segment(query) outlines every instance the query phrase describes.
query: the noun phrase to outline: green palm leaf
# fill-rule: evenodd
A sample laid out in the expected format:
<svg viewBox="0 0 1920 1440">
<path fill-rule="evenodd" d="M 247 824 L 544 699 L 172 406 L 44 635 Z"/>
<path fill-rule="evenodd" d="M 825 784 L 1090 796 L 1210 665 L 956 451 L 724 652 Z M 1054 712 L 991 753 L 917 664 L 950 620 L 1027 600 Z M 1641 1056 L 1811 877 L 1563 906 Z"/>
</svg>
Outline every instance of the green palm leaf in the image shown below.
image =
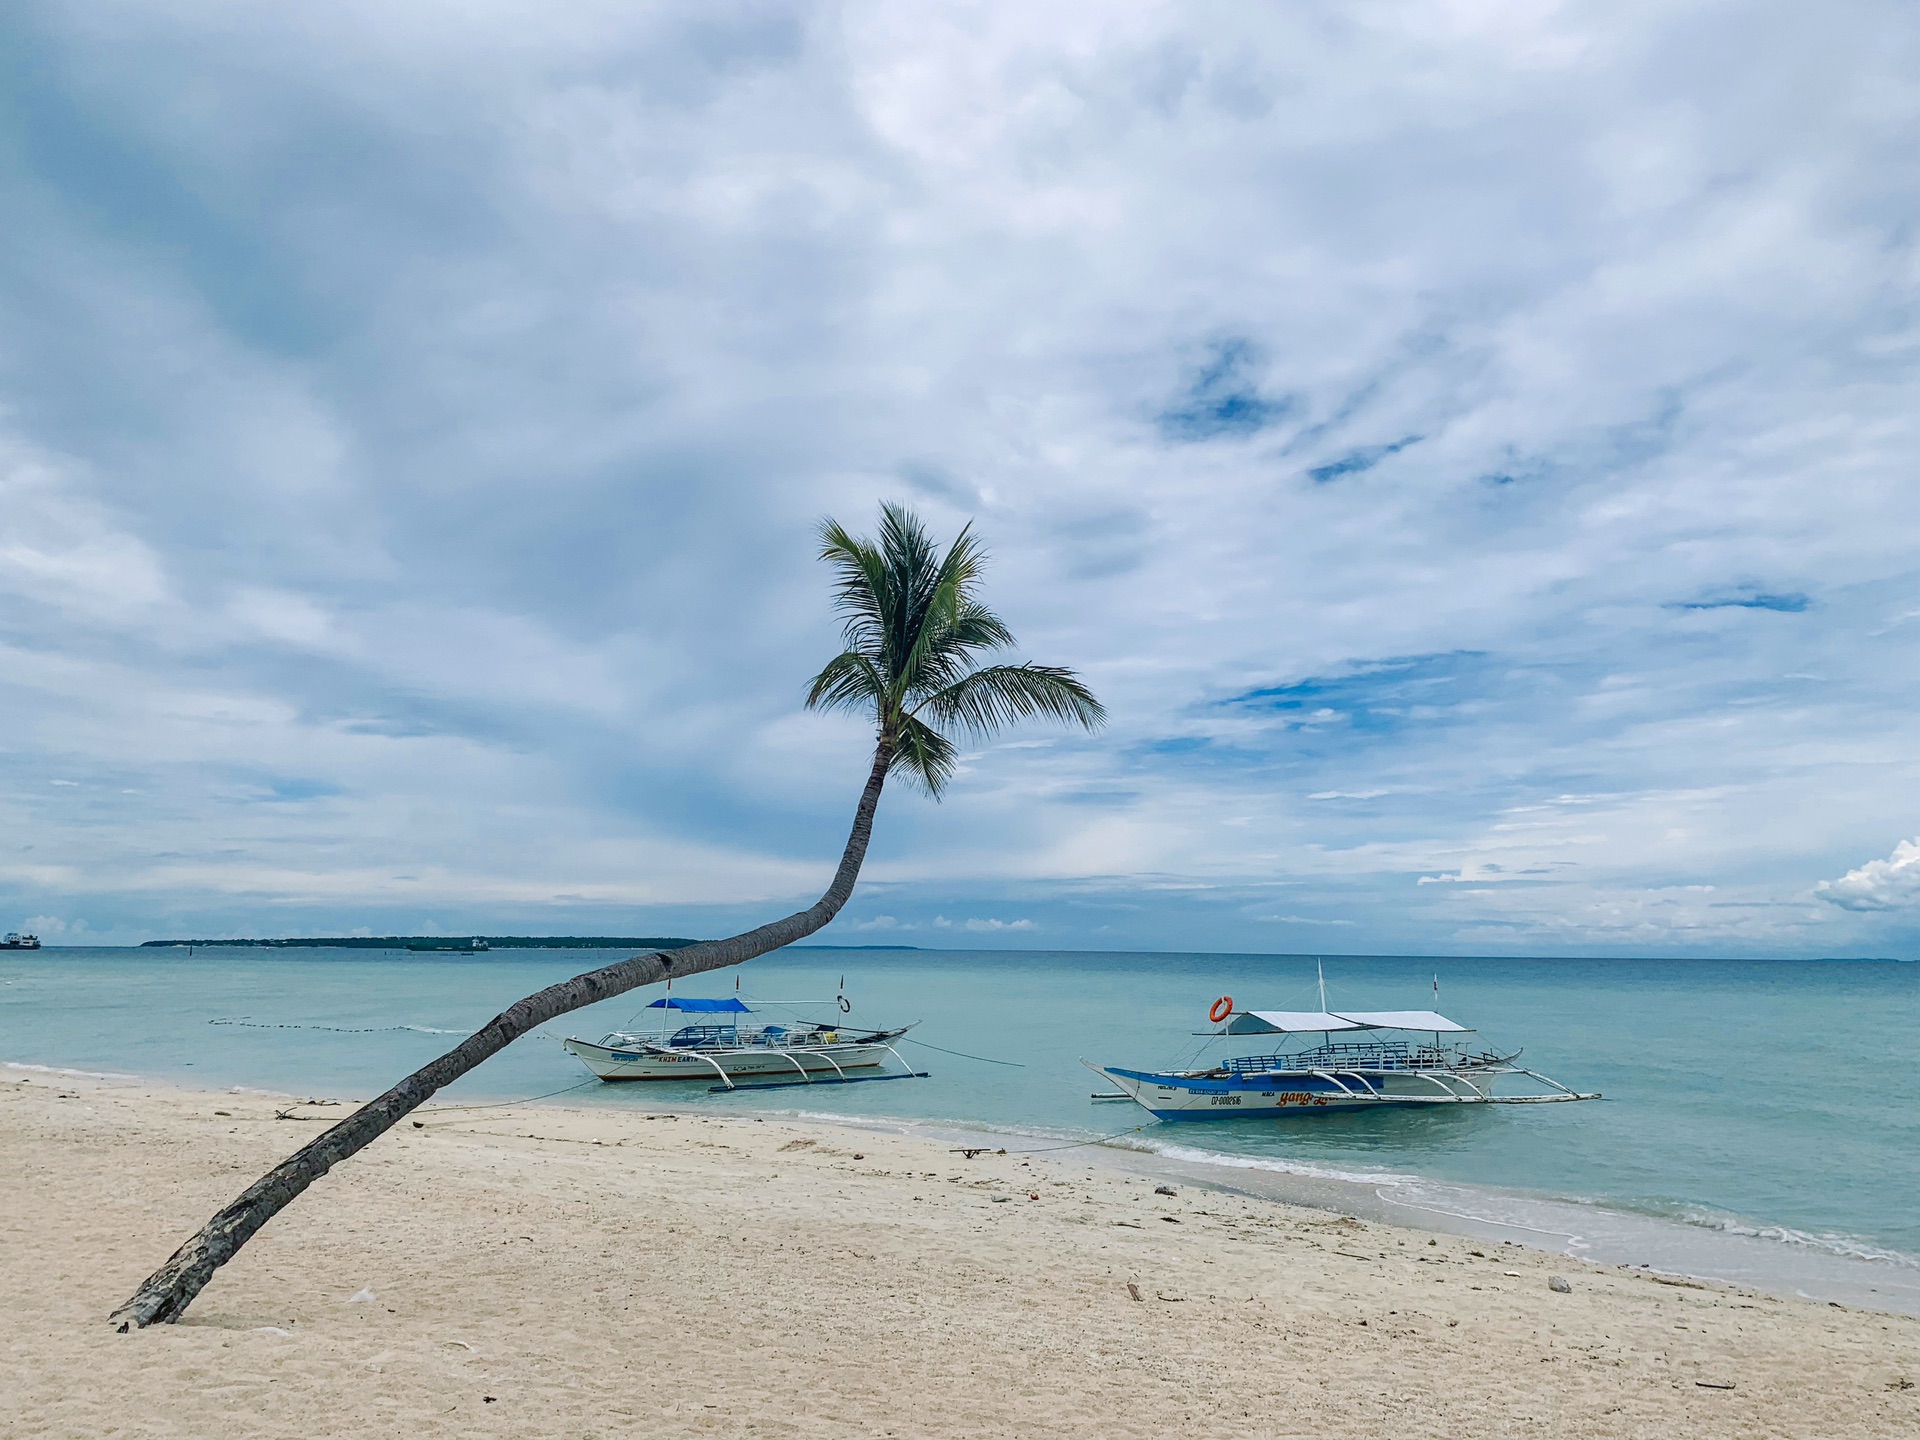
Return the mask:
<svg viewBox="0 0 1920 1440">
<path fill-rule="evenodd" d="M 857 538 L 831 519 L 821 524 L 821 556 L 835 571 L 835 606 L 842 615 L 846 649 L 813 678 L 807 700 L 808 707 L 871 714 L 888 771 L 902 774 L 936 797 L 958 767 L 955 733 L 979 740 L 1023 719 L 1047 719 L 1094 729 L 1105 722 L 1105 710 L 1074 671 L 1031 663 L 983 665 L 982 658 L 1015 645 L 1010 629 L 977 595 L 987 561 L 986 551 L 967 526 L 942 554 L 917 516 L 900 505 L 884 504 L 877 538 Z"/>
<path fill-rule="evenodd" d="M 1105 709 L 1073 672 L 1057 667 L 1022 664 L 995 666 L 976 670 L 926 698 L 913 713 L 946 728 L 955 728 L 981 739 L 1021 719 L 1046 718 L 1094 729 L 1105 721 Z"/>
</svg>

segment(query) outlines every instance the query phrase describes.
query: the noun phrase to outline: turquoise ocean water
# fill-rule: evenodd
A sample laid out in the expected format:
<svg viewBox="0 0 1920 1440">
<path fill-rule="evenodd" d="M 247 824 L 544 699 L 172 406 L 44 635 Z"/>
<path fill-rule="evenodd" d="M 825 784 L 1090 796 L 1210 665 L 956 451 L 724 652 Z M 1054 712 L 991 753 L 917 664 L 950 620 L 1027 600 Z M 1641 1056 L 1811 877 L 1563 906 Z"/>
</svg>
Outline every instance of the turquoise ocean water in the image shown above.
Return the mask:
<svg viewBox="0 0 1920 1440">
<path fill-rule="evenodd" d="M 1524 1048 L 1523 1064 L 1607 1099 L 1594 1103 L 1152 1125 L 1134 1106 L 1090 1102 L 1100 1083 L 1077 1059 L 1153 1067 L 1190 1060 L 1210 1001 L 1229 993 L 1245 1008 L 1316 1008 L 1314 960 L 1288 957 L 1068 952 L 848 951 L 802 947 L 757 961 L 739 971 L 747 1000 L 808 1002 L 786 1013 L 828 1018 L 843 978 L 857 1024 L 921 1022 L 904 1054 L 931 1079 L 720 1096 L 699 1085 L 589 1085 L 556 1103 L 797 1113 L 1008 1134 L 1010 1146 L 1081 1139 L 1146 1126 L 1115 1141 L 1194 1176 L 1282 1195 L 1321 1185 L 1336 1204 L 1363 1193 L 1389 1206 L 1385 1218 L 1463 1228 L 1630 1262 L 1920 1310 L 1920 1071 L 1912 1062 L 1920 1019 L 1920 964 L 1833 962 L 1328 958 L 1328 999 L 1335 1009 L 1428 1007 L 1437 973 L 1441 1008 L 1499 1048 Z M 0 954 L 0 1061 L 322 1096 L 370 1097 L 530 990 L 619 957 L 617 952 L 499 951 L 477 956 L 274 950 L 66 949 Z M 441 1097 L 448 1102 L 538 1096 L 586 1078 L 557 1040 L 625 1026 L 657 992 L 641 992 L 566 1018 L 515 1046 Z M 684 984 L 687 995 L 732 994 L 735 971 Z M 1018 1064 L 960 1058 L 929 1046 Z"/>
</svg>

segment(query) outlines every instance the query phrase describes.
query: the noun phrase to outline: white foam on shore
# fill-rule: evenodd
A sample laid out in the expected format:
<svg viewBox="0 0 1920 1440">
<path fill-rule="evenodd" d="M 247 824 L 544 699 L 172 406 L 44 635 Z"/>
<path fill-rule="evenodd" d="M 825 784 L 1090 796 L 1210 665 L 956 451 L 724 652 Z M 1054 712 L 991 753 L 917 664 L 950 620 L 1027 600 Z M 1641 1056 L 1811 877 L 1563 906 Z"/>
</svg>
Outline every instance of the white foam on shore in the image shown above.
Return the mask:
<svg viewBox="0 0 1920 1440">
<path fill-rule="evenodd" d="M 1845 1261 L 1883 1264 L 1920 1272 L 1920 1258 L 1859 1237 L 1836 1232 L 1815 1233 L 1782 1225 L 1762 1223 L 1701 1207 L 1666 1209 L 1645 1208 L 1576 1196 L 1535 1196 L 1470 1185 L 1444 1183 L 1409 1174 L 1358 1171 L 1222 1153 L 1177 1145 L 1150 1143 L 1137 1146 L 1185 1163 L 1232 1170 L 1254 1170 L 1375 1187 L 1376 1196 L 1387 1203 L 1474 1224 L 1561 1238 L 1569 1250 L 1587 1250 L 1597 1242 L 1594 1233 L 1648 1226 L 1666 1226 L 1788 1246 Z"/>
<path fill-rule="evenodd" d="M 777 1115 L 797 1119 L 811 1120 L 848 1128 L 906 1133 L 932 1133 L 951 1131 L 1032 1140 L 1044 1140 L 1075 1148 L 1096 1143 L 1077 1133 L 976 1120 L 952 1120 L 926 1117 L 870 1116 L 796 1108 L 768 1112 L 767 1118 Z M 733 1116 L 741 1112 L 722 1112 Z"/>
<path fill-rule="evenodd" d="M 1115 1147 L 1156 1154 L 1187 1163 L 1234 1169 L 1254 1170 L 1369 1186 L 1395 1186 L 1413 1183 L 1418 1177 L 1390 1172 L 1351 1171 L 1304 1162 L 1209 1151 L 1163 1142 L 1114 1140 Z"/>
<path fill-rule="evenodd" d="M 143 1077 L 134 1074 L 119 1072 L 102 1072 L 24 1062 L 6 1061 L 0 1063 L 0 1068 L 46 1074 L 123 1081 L 140 1081 Z"/>
<path fill-rule="evenodd" d="M 1882 1246 L 1860 1238 L 1835 1232 L 1811 1232 L 1785 1226 L 1765 1224 L 1707 1210 L 1690 1210 L 1676 1214 L 1654 1213 L 1653 1218 L 1738 1237 L 1759 1239 L 1818 1251 L 1851 1259 L 1890 1264 L 1920 1271 L 1920 1257 Z"/>
</svg>

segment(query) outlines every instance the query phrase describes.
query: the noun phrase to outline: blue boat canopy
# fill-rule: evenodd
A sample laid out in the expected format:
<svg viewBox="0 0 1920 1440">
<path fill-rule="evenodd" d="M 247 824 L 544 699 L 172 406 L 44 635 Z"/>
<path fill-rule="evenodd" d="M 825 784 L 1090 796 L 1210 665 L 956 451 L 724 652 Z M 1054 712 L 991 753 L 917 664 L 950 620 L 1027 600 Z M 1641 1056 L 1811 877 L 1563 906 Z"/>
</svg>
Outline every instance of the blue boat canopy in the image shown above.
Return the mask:
<svg viewBox="0 0 1920 1440">
<path fill-rule="evenodd" d="M 693 1013 L 750 1013 L 750 1008 L 735 997 L 720 999 L 688 998 L 669 996 L 652 1002 L 645 1008 L 668 1008 Z"/>
</svg>

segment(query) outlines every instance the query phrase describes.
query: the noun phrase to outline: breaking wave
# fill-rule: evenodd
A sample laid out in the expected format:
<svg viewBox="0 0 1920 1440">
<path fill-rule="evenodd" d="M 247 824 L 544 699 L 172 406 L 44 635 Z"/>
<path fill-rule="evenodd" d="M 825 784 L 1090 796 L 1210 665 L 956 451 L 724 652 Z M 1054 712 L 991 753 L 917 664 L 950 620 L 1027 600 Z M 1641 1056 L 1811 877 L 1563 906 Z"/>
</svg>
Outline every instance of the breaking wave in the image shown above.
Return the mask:
<svg viewBox="0 0 1920 1440">
<path fill-rule="evenodd" d="M 1637 1206 L 1604 1206 L 1600 1208 L 1619 1209 L 1707 1231 L 1744 1238 L 1764 1240 L 1850 1259 L 1873 1261 L 1920 1271 L 1920 1257 L 1839 1232 L 1817 1232 L 1760 1222 L 1702 1207 L 1649 1205 Z"/>
</svg>

